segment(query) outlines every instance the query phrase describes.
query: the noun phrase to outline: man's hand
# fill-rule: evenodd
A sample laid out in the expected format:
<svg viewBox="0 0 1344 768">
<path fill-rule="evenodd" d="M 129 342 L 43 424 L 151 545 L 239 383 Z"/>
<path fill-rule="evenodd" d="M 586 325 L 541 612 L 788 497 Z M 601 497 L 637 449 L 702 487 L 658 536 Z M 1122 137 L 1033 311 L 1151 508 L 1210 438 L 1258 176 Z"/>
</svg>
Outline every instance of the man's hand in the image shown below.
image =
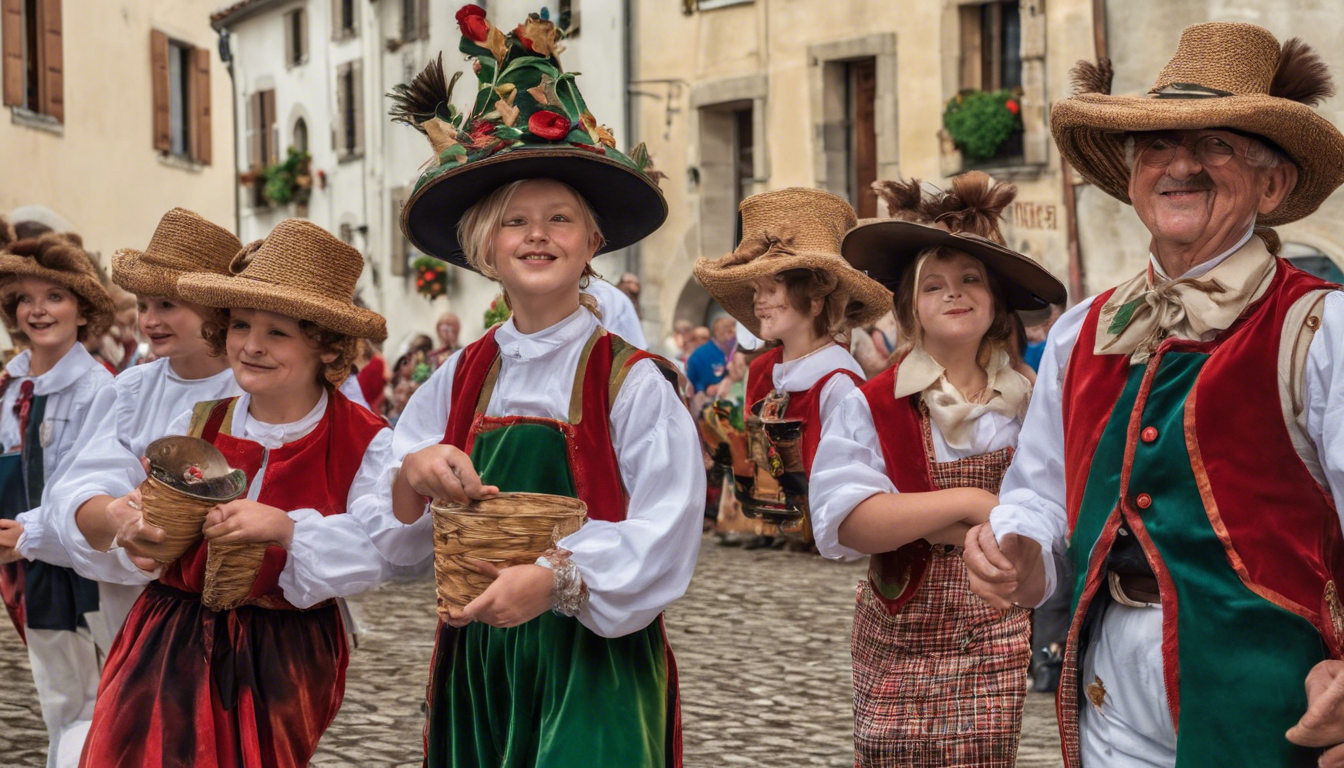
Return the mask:
<svg viewBox="0 0 1344 768">
<path fill-rule="evenodd" d="M 1032 607 L 1039 603 L 1044 594 L 1045 585 L 1043 560 L 1040 545 L 1032 539 L 1014 534 L 1007 535 L 1000 547 L 989 522 L 972 527 L 966 535 L 964 558 L 968 571 L 972 590 L 991 606 L 999 610 L 1006 610 L 1016 607 Z"/>
<path fill-rule="evenodd" d="M 497 487 L 483 484 L 468 455 L 455 447 L 441 444 L 437 444 L 408 455 L 403 462 L 399 474 L 399 479 L 403 480 L 417 493 L 428 498 L 466 504 L 472 501 L 491 498 L 499 493 Z"/>
<path fill-rule="evenodd" d="M 494 627 L 511 627 L 523 624 L 539 616 L 551 608 L 554 588 L 554 572 L 546 567 L 530 564 L 499 568 L 485 561 L 469 560 L 468 564 L 477 572 L 495 579 L 492 584 L 478 597 L 459 611 L 450 607 L 440 610 L 445 622 L 459 628 L 476 620 Z"/>
<path fill-rule="evenodd" d="M 1299 746 L 1322 748 L 1331 747 L 1320 757 L 1318 765 L 1324 768 L 1344 768 L 1344 661 L 1330 659 L 1323 661 L 1314 666 L 1306 678 L 1305 685 L 1308 702 L 1307 710 L 1298 723 L 1287 731 L 1286 738 Z"/>
<path fill-rule="evenodd" d="M 293 540 L 294 522 L 283 510 L 247 499 L 240 499 L 212 508 L 206 517 L 202 529 L 203 535 L 212 542 L 224 544 L 262 543 L 273 544 L 288 549 Z"/>
<path fill-rule="evenodd" d="M 22 534 L 24 527 L 17 520 L 0 520 L 0 565 L 16 562 L 23 559 L 17 549 L 17 543 Z"/>
</svg>

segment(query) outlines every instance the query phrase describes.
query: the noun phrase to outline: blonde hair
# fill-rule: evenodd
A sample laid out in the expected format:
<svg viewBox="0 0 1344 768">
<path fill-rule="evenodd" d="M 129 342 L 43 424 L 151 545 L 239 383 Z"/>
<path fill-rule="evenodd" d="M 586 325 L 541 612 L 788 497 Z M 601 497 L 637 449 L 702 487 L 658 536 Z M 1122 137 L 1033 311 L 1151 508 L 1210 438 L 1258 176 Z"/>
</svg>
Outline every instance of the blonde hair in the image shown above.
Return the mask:
<svg viewBox="0 0 1344 768">
<path fill-rule="evenodd" d="M 551 181 L 571 193 L 578 203 L 581 220 L 588 230 L 598 235 L 598 251 L 606 241 L 594 211 L 586 199 L 573 187 L 557 180 L 537 178 L 516 180 L 503 185 L 467 209 L 457 224 L 457 238 L 469 265 L 487 278 L 499 282 L 499 275 L 493 264 L 493 240 L 496 232 L 503 222 L 503 217 L 515 193 L 524 183 L 540 180 Z M 582 306 L 601 318 L 596 299 L 592 295 L 581 292 L 579 299 Z M 580 288 L 586 288 L 591 280 L 600 278 L 589 261 L 580 277 Z M 507 306 L 512 306 L 506 289 L 503 295 Z"/>
</svg>

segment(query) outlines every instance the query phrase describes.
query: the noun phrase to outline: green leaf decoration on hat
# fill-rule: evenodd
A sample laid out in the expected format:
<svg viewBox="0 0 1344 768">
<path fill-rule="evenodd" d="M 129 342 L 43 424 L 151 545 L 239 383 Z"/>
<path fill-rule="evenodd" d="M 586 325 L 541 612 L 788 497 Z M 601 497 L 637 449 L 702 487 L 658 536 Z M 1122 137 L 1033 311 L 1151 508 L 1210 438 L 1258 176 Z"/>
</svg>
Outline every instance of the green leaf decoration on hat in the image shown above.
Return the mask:
<svg viewBox="0 0 1344 768">
<path fill-rule="evenodd" d="M 392 88 L 391 120 L 409 125 L 427 136 L 435 153 L 431 168 L 422 173 L 415 190 L 446 172 L 499 154 L 535 148 L 570 148 L 603 156 L 635 170 L 655 183 L 664 175 L 654 171 L 647 150 L 640 145 L 637 160 L 619 151 L 610 130 L 600 124 L 589 110 L 572 73 L 563 71 L 558 58 L 564 37 L 545 11 L 533 13 L 509 32 L 503 32 L 489 21 L 484 8 L 465 4 L 455 15 L 462 35 L 458 50 L 472 58 L 478 84 L 470 111 L 465 115 L 451 103 L 452 91 L 461 73 L 445 79 L 441 54 L 410 82 Z"/>
</svg>

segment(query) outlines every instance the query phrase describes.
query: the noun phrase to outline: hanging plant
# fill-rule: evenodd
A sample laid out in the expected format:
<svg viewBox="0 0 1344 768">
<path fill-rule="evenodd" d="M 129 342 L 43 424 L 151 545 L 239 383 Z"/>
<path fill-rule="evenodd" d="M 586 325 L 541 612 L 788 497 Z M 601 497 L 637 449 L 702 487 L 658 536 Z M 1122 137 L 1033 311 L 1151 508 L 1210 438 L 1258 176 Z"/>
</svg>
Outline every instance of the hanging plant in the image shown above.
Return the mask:
<svg viewBox="0 0 1344 768">
<path fill-rule="evenodd" d="M 275 205 L 286 205 L 292 202 L 303 204 L 307 203 L 311 194 L 312 180 L 310 169 L 311 156 L 307 153 L 291 147 L 284 161 L 267 166 L 262 172 L 263 195 L 268 202 Z"/>
<path fill-rule="evenodd" d="M 499 294 L 492 302 L 484 314 L 484 326 L 488 328 L 505 321 L 511 316 L 511 310 L 504 298 L 503 294 Z"/>
<path fill-rule="evenodd" d="M 990 92 L 967 90 L 960 93 L 948 102 L 943 115 L 943 124 L 956 146 L 969 161 L 975 162 L 988 160 L 996 157 L 1004 144 L 1013 134 L 1022 130 L 1018 97 L 1012 91 L 1004 90 Z"/>
<path fill-rule="evenodd" d="M 444 295 L 447 290 L 447 265 L 443 262 L 428 256 L 421 256 L 411 262 L 416 274 L 415 281 L 416 289 L 418 293 L 432 300 Z"/>
</svg>

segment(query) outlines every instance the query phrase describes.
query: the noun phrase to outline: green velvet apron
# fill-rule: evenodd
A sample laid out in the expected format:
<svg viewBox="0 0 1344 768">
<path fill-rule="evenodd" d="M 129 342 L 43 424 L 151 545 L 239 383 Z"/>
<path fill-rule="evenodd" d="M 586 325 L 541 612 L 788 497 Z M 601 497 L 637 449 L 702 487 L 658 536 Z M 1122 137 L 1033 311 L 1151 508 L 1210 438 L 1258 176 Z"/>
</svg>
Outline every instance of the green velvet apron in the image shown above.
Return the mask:
<svg viewBox="0 0 1344 768">
<path fill-rule="evenodd" d="M 662 627 L 658 620 L 642 630 L 620 638 L 603 638 L 573 619 L 548 612 L 521 626 L 501 629 L 474 622 L 463 629 L 442 626 L 432 671 L 426 764 L 432 768 L 658 768 L 665 766 L 668 673 Z M 534 492 L 576 497 L 565 437 L 558 422 L 546 419 L 513 417 L 500 419 L 485 417 L 475 433 L 470 456 L 484 483 L 495 485 L 503 492 Z"/>
</svg>

